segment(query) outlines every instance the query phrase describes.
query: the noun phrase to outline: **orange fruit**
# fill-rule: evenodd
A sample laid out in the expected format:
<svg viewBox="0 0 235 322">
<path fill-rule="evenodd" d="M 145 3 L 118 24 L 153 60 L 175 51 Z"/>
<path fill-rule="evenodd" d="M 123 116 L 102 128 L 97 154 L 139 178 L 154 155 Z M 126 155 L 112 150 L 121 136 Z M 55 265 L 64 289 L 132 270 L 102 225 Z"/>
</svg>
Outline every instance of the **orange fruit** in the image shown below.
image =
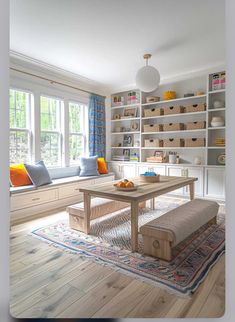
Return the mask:
<svg viewBox="0 0 235 322">
<path fill-rule="evenodd" d="M 127 182 L 125 186 L 127 187 L 125 188 L 130 188 L 134 187 L 134 183 L 130 181 L 128 182 Z"/>
<path fill-rule="evenodd" d="M 125 182 L 120 181 L 122 182 L 119 183 L 119 187 L 123 188 L 127 187 L 126 186 Z"/>
</svg>

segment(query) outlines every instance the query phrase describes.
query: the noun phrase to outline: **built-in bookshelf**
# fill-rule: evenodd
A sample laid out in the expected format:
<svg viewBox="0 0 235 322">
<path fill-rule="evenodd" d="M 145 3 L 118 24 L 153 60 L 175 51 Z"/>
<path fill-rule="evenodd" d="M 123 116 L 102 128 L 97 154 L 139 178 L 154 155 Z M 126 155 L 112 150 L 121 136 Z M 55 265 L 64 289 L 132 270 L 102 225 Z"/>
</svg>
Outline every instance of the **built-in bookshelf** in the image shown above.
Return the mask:
<svg viewBox="0 0 235 322">
<path fill-rule="evenodd" d="M 153 156 L 155 151 L 175 152 L 179 155 L 181 163 L 194 164 L 195 158 L 200 159 L 202 165 L 211 165 L 215 166 L 219 165 L 218 160 L 219 155 L 225 154 L 225 137 L 225 124 L 216 127 L 211 125 L 212 117 L 219 117 L 225 120 L 225 112 L 226 108 L 225 99 L 225 88 L 219 88 L 215 89 L 213 76 L 217 73 L 207 75 L 163 85 L 161 85 L 157 91 L 150 93 L 144 93 L 137 90 L 122 92 L 111 95 L 111 118 L 110 127 L 111 131 L 110 160 L 116 155 L 128 154 L 128 149 L 130 155 L 134 155 L 138 157 L 139 162 L 145 162 L 148 157 Z M 205 145 L 198 147 L 185 146 L 169 147 L 156 146 L 152 147 L 145 146 L 145 140 L 153 140 L 158 139 L 163 142 L 172 138 L 179 138 L 185 140 L 192 138 L 195 139 L 205 139 Z M 190 129 L 185 129 L 170 131 L 148 132 L 144 130 L 144 125 L 149 124 L 158 124 L 181 123 L 186 124 L 190 122 L 201 122 L 205 122 L 205 128 L 188 130 Z M 196 104 L 206 104 L 206 109 L 201 111 L 193 112 L 186 112 L 173 114 L 153 116 L 145 116 L 145 109 L 153 108 L 163 110 L 170 106 L 188 106 Z M 163 97 L 163 92 L 168 90 L 174 91 L 178 94 L 176 98 L 168 101 L 164 100 L 148 103 L 145 98 L 148 96 L 154 96 Z M 119 105 L 114 105 L 114 97 L 121 97 Z M 130 92 L 135 93 L 133 104 L 130 104 Z M 184 97 L 184 94 L 193 92 L 195 96 Z M 219 75 L 225 72 L 220 72 Z M 217 101 L 217 106 L 214 102 Z M 128 135 L 130 138 L 128 142 Z"/>
</svg>

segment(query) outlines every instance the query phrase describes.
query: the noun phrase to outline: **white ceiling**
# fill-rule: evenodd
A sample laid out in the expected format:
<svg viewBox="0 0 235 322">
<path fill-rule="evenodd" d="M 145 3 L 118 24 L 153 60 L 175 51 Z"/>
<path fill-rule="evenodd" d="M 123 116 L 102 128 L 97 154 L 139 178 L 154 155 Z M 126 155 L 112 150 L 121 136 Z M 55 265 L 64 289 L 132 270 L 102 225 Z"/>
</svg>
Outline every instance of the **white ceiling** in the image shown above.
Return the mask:
<svg viewBox="0 0 235 322">
<path fill-rule="evenodd" d="M 142 56 L 146 51 L 154 55 L 149 63 L 159 69 L 162 78 L 169 78 L 178 74 L 182 74 L 223 64 L 225 60 L 225 38 L 224 0 L 58 0 L 11 0 L 10 29 L 10 48 L 14 51 L 99 82 L 109 87 L 115 88 L 134 85 L 136 72 L 144 63 Z"/>
</svg>

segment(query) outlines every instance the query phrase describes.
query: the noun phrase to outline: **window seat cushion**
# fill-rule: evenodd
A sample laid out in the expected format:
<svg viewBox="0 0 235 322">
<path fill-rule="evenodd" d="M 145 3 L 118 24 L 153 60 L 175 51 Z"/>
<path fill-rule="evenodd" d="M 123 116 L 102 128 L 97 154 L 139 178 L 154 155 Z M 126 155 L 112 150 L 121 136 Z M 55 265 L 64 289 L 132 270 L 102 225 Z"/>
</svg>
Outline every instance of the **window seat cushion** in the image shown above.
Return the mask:
<svg viewBox="0 0 235 322">
<path fill-rule="evenodd" d="M 43 186 L 37 187 L 33 185 L 22 186 L 18 187 L 10 187 L 10 195 L 19 193 L 28 192 L 36 190 L 40 190 L 68 183 L 71 183 L 80 181 L 84 181 L 88 180 L 101 178 L 105 177 L 112 176 L 115 174 L 113 173 L 108 173 L 110 174 L 105 174 L 97 176 L 92 176 L 82 177 L 76 176 L 61 178 L 52 180 L 52 183 L 48 184 Z"/>
</svg>

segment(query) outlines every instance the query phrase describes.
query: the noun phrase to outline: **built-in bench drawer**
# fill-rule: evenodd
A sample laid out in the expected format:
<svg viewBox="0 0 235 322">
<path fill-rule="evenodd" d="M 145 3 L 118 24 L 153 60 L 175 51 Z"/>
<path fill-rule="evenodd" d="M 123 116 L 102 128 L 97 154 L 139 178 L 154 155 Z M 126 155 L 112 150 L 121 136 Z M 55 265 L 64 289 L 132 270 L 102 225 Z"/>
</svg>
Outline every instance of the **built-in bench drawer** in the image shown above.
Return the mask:
<svg viewBox="0 0 235 322">
<path fill-rule="evenodd" d="M 40 205 L 40 204 L 49 202 L 54 201 L 58 199 L 58 189 L 51 189 L 49 190 L 39 191 L 28 193 L 24 193 L 11 196 L 11 211 L 15 211 L 16 210 L 35 206 L 36 205 Z"/>
<path fill-rule="evenodd" d="M 79 197 L 81 196 L 81 192 L 79 192 L 79 189 L 86 186 L 93 185 L 95 182 L 95 180 L 86 180 L 86 181 L 74 183 L 72 184 L 66 184 L 58 188 L 59 192 L 59 199 L 60 199 L 77 196 Z"/>
</svg>

